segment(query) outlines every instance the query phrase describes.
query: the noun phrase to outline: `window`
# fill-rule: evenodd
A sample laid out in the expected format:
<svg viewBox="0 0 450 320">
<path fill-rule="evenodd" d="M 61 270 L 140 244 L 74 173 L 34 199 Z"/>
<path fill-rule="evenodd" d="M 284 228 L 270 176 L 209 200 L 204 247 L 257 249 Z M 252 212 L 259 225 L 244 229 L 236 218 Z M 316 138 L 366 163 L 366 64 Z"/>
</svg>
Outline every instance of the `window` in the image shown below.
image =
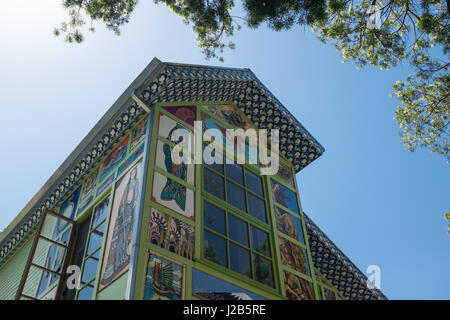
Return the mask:
<svg viewBox="0 0 450 320">
<path fill-rule="evenodd" d="M 240 210 L 247 213 L 265 223 L 267 223 L 267 214 L 262 182 L 261 178 L 242 165 L 236 164 L 214 164 L 204 166 L 203 181 L 203 186 L 204 190 L 218 198 L 222 199 L 231 205 Z"/>
<path fill-rule="evenodd" d="M 54 272 L 44 271 L 39 272 L 40 274 L 40 279 L 35 296 L 41 298 L 50 292 L 57 284 L 60 278 L 58 274 L 62 273 L 63 264 L 67 249 L 59 244 L 66 246 L 69 244 L 69 239 L 72 232 L 72 225 L 69 224 L 61 219 L 53 218 L 53 216 L 48 216 L 47 220 L 51 220 L 57 222 L 52 224 L 58 226 L 63 226 L 60 233 L 48 231 L 44 227 L 41 235 L 55 242 L 53 243 L 47 240 L 39 240 L 36 250 L 39 253 L 36 255 L 40 258 L 33 258 L 33 263 L 43 259 L 43 267 Z M 40 257 L 39 252 L 46 252 L 46 255 L 44 254 Z"/>
<path fill-rule="evenodd" d="M 217 207 L 209 202 L 204 201 L 203 208 L 204 231 L 203 229 L 204 250 L 203 255 L 205 259 L 269 286 L 274 287 L 274 283 L 272 261 L 272 255 L 270 247 L 270 238 L 268 232 L 232 213 Z"/>
<path fill-rule="evenodd" d="M 96 206 L 93 213 L 88 220 L 90 223 L 89 231 L 87 232 L 84 255 L 82 262 L 80 290 L 78 290 L 76 298 L 78 300 L 90 300 L 94 291 L 95 282 L 101 250 L 108 211 L 109 201 L 109 197 L 108 197 Z"/>
</svg>

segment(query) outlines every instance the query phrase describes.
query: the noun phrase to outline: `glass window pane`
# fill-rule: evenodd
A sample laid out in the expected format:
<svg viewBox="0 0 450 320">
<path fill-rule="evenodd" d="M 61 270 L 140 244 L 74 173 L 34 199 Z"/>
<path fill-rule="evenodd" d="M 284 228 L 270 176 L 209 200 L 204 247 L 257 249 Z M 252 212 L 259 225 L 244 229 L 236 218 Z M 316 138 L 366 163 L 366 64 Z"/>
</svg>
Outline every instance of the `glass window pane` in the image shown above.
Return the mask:
<svg viewBox="0 0 450 320">
<path fill-rule="evenodd" d="M 88 247 L 87 256 L 89 255 L 101 246 L 103 237 L 97 234 L 92 232 L 90 235 L 90 238 Z"/>
<path fill-rule="evenodd" d="M 54 270 L 59 273 L 63 273 L 63 268 L 64 260 L 66 252 L 66 249 L 58 246 L 56 249 L 55 259 L 53 267 L 50 269 Z M 52 279 L 51 277 L 50 285 L 54 284 L 54 283 L 58 282 L 60 277 L 58 275 L 52 274 Z"/>
<path fill-rule="evenodd" d="M 98 261 L 94 259 L 90 258 L 85 261 L 82 273 L 82 282 L 88 283 L 86 282 L 88 282 L 95 277 L 97 271 L 97 267 Z"/>
<path fill-rule="evenodd" d="M 106 223 L 104 222 L 100 224 L 95 230 L 103 234 L 104 232 L 105 227 Z"/>
<path fill-rule="evenodd" d="M 249 251 L 242 248 L 232 243 L 230 243 L 230 268 L 235 271 L 244 275 L 251 277 L 251 273 L 250 258 Z"/>
<path fill-rule="evenodd" d="M 257 254 L 253 254 L 253 262 L 255 277 L 256 280 L 262 283 L 272 287 L 274 286 L 272 267 L 271 261 L 262 257 Z"/>
<path fill-rule="evenodd" d="M 204 202 L 204 223 L 205 227 L 206 227 L 224 235 L 225 235 L 225 215 L 224 211 L 212 205 L 207 202 Z"/>
<path fill-rule="evenodd" d="M 229 179 L 230 178 L 241 185 L 243 185 L 243 177 L 242 166 L 232 163 L 234 164 L 227 164 L 226 167 L 226 175 Z"/>
<path fill-rule="evenodd" d="M 35 267 L 33 268 L 40 271 L 38 271 L 41 275 L 40 281 L 36 296 L 38 297 L 48 288 L 50 279 L 52 274 L 46 271 L 44 271 L 41 269 L 35 268 Z"/>
<path fill-rule="evenodd" d="M 92 299 L 93 287 L 87 286 L 85 287 L 79 291 L 78 296 L 78 300 L 90 300 Z"/>
<path fill-rule="evenodd" d="M 101 250 L 99 248 L 96 252 L 95 250 L 95 253 L 91 256 L 98 259 L 100 259 L 100 254 Z"/>
<path fill-rule="evenodd" d="M 62 263 L 63 265 L 66 249 L 62 245 L 58 245 L 41 238 L 40 237 L 36 246 L 36 250 L 32 260 L 33 263 L 37 265 L 59 273 L 61 273 Z"/>
<path fill-rule="evenodd" d="M 254 217 L 266 223 L 267 221 L 264 201 L 260 199 L 249 193 L 247 193 L 248 197 L 249 213 Z"/>
<path fill-rule="evenodd" d="M 227 202 L 235 206 L 243 211 L 246 211 L 245 196 L 244 190 L 241 188 L 228 181 L 227 182 Z"/>
<path fill-rule="evenodd" d="M 106 218 L 108 211 L 109 197 L 108 197 L 100 203 L 95 209 L 94 211 L 94 215 L 92 225 L 93 229 L 94 228 L 102 221 Z"/>
<path fill-rule="evenodd" d="M 204 190 L 218 197 L 219 198 L 224 199 L 224 183 L 223 178 L 209 170 L 205 168 L 204 171 Z"/>
<path fill-rule="evenodd" d="M 253 192 L 263 197 L 262 184 L 261 178 L 251 172 L 247 170 L 245 170 L 246 180 L 246 187 Z"/>
<path fill-rule="evenodd" d="M 70 239 L 71 233 L 71 228 L 64 232 L 64 233 L 61 238 L 61 241 L 60 242 L 65 245 L 68 245 Z"/>
<path fill-rule="evenodd" d="M 61 237 L 66 230 L 71 230 L 73 225 L 58 216 L 49 213 L 47 214 L 43 223 L 42 229 L 40 235 L 44 237 L 60 243 L 63 243 L 62 237 Z"/>
<path fill-rule="evenodd" d="M 254 250 L 259 252 L 265 255 L 270 257 L 269 235 L 265 232 L 252 226 L 251 228 L 252 240 L 252 247 Z"/>
<path fill-rule="evenodd" d="M 242 244 L 246 246 L 249 246 L 248 241 L 248 236 L 247 223 L 242 220 L 237 218 L 232 215 L 228 215 L 228 228 L 229 238 Z"/>
<path fill-rule="evenodd" d="M 205 230 L 204 235 L 204 257 L 209 260 L 216 263 L 227 267 L 226 243 L 225 240 Z"/>
</svg>

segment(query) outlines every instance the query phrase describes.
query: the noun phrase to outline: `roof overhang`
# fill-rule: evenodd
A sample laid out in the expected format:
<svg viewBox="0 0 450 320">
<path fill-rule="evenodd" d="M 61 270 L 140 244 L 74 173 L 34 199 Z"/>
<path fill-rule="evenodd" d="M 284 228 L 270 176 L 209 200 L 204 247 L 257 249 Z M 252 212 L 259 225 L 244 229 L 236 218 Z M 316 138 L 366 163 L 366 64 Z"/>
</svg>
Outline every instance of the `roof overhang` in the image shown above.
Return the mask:
<svg viewBox="0 0 450 320">
<path fill-rule="evenodd" d="M 316 268 L 346 297 L 353 300 L 385 300 L 387 299 L 379 289 L 368 287 L 368 279 L 351 261 L 325 234 L 304 212 L 305 221 L 312 258 L 315 269 Z"/>
<path fill-rule="evenodd" d="M 300 123 L 256 77 L 249 69 L 239 69 L 169 63 L 164 63 L 155 58 L 149 64 L 116 101 L 88 134 L 18 215 L 0 235 L 0 266 L 36 226 L 46 208 L 53 208 L 60 203 L 70 191 L 79 186 L 86 174 L 98 163 L 120 138 L 145 112 L 144 108 L 137 103 L 134 94 L 149 107 L 158 102 L 213 101 L 233 101 L 249 118 L 257 126 L 262 129 L 280 129 L 280 153 L 290 161 L 298 172 L 320 156 L 325 150 Z"/>
</svg>

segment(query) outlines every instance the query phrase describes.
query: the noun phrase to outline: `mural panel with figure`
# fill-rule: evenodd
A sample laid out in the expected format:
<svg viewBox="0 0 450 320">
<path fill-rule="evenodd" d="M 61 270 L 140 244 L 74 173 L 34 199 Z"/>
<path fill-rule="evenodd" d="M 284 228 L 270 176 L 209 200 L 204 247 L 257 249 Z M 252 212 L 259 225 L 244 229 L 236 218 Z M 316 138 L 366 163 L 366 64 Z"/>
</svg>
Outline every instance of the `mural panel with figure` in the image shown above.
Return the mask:
<svg viewBox="0 0 450 320">
<path fill-rule="evenodd" d="M 155 171 L 154 173 L 153 180 L 152 201 L 156 202 L 164 206 L 193 220 L 194 220 L 194 192 L 183 185 Z"/>
<path fill-rule="evenodd" d="M 298 245 L 279 236 L 280 251 L 281 259 L 282 264 L 286 265 L 297 271 L 298 271 L 304 274 L 310 275 L 309 265 L 308 262 L 306 249 L 305 249 Z"/>
<path fill-rule="evenodd" d="M 110 218 L 107 238 L 100 279 L 99 290 L 107 286 L 128 270 L 130 259 L 133 234 L 133 229 L 140 190 L 140 180 L 142 176 L 142 160 L 137 163 L 116 183 Z"/>
<path fill-rule="evenodd" d="M 83 189 L 83 191 L 80 197 L 80 202 L 84 202 L 82 201 L 94 190 L 98 180 L 98 170 L 97 170 L 92 173 L 84 184 Z"/>
<path fill-rule="evenodd" d="M 183 155 L 183 162 L 179 164 L 173 163 L 171 155 L 173 148 L 159 140 L 157 140 L 157 145 L 156 149 L 155 162 L 156 166 L 166 171 L 187 182 L 192 185 L 194 185 L 195 175 L 195 166 L 192 162 L 191 164 L 187 163 L 185 158 Z"/>
<path fill-rule="evenodd" d="M 282 205 L 292 211 L 298 214 L 299 214 L 299 208 L 297 200 L 297 196 L 295 192 L 286 187 L 278 182 L 272 179 L 271 180 L 271 186 L 273 198 L 276 202 Z"/>
<path fill-rule="evenodd" d="M 296 240 L 300 241 L 301 243 L 305 243 L 302 228 L 300 219 L 280 208 L 276 206 L 274 206 L 277 230 L 281 232 Z"/>
<path fill-rule="evenodd" d="M 192 126 L 194 126 L 194 121 L 196 118 L 196 107 L 194 106 L 165 106 L 167 107 L 162 107 L 162 108 L 175 116 L 180 119 Z"/>
</svg>

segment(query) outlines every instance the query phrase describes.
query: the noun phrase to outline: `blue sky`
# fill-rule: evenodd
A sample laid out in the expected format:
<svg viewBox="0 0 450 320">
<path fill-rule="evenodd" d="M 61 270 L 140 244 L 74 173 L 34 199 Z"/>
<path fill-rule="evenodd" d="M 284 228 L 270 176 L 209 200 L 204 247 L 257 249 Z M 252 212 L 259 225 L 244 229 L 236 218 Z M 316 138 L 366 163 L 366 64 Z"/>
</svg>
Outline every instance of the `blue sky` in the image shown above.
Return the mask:
<svg viewBox="0 0 450 320">
<path fill-rule="evenodd" d="M 450 210 L 450 172 L 444 158 L 424 150 L 411 153 L 405 150 L 398 138 L 399 129 L 393 117 L 398 101 L 389 96 L 393 82 L 406 78 L 409 69 L 406 64 L 388 72 L 372 68 L 357 70 L 353 63 L 342 64 L 340 54 L 330 45 L 322 45 L 307 28 L 296 28 L 288 32 L 273 32 L 264 27 L 257 30 L 242 29 L 233 39 L 237 48 L 224 54 L 225 62 L 206 61 L 197 46 L 191 28 L 163 5 L 154 5 L 152 1 L 141 1 L 121 36 L 117 37 L 99 24 L 94 34 L 87 33 L 83 45 L 70 45 L 52 35 L 52 29 L 67 17 L 58 0 L 1 2 L 0 37 L 0 90 L 3 133 L 0 137 L 3 152 L 0 158 L 0 204 L 2 208 L 0 227 L 5 228 L 78 144 L 112 104 L 150 61 L 154 56 L 164 61 L 249 68 L 296 117 L 325 148 L 326 153 L 297 175 L 303 209 L 364 273 L 369 265 L 379 265 L 381 269 L 381 289 L 389 299 L 450 299 L 450 238 L 443 215 Z"/>
</svg>

